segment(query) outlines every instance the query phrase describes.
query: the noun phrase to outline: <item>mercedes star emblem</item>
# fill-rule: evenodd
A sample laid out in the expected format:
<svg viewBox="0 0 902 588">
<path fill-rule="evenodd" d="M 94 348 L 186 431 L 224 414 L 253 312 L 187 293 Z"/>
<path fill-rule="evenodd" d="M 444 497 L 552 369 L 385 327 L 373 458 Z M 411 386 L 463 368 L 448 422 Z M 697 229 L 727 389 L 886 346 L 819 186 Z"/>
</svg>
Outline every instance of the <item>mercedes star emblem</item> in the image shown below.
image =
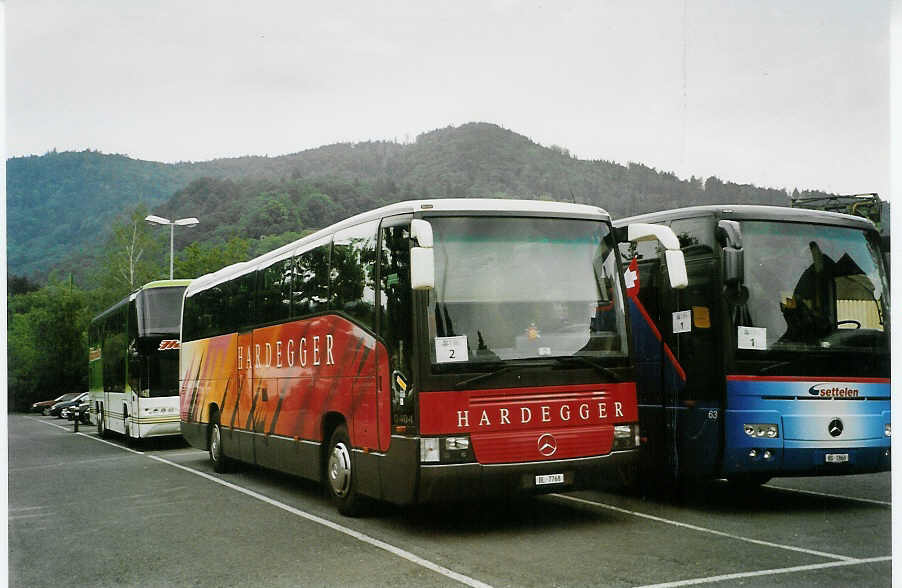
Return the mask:
<svg viewBox="0 0 902 588">
<path fill-rule="evenodd" d="M 550 457 L 556 452 L 557 448 L 556 440 L 550 433 L 543 433 L 538 439 L 538 449 L 539 453 L 546 457 Z"/>
<path fill-rule="evenodd" d="M 837 437 L 841 435 L 843 431 L 844 427 L 842 422 L 839 418 L 835 418 L 831 420 L 828 426 L 828 430 L 829 434 L 833 437 Z"/>
</svg>

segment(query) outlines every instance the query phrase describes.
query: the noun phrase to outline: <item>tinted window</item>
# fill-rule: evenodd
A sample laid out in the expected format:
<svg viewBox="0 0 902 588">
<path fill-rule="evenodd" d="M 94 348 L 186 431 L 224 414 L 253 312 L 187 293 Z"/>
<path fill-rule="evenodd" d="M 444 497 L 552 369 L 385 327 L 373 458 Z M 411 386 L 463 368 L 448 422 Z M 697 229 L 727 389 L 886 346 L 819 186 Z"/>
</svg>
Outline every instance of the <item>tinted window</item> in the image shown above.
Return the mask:
<svg viewBox="0 0 902 588">
<path fill-rule="evenodd" d="M 685 255 L 701 255 L 713 253 L 715 244 L 713 228 L 713 217 L 697 217 L 692 218 L 676 220 L 671 223 L 671 228 L 677 236 Z"/>
<path fill-rule="evenodd" d="M 292 283 L 292 316 L 301 317 L 328 310 L 329 286 L 329 262 L 331 245 L 331 241 L 303 253 L 294 258 L 294 273 Z"/>
<path fill-rule="evenodd" d="M 183 341 L 189 341 L 209 337 L 225 332 L 226 325 L 225 320 L 229 315 L 226 310 L 223 292 L 224 285 L 218 285 L 196 293 L 185 299 L 184 325 L 183 332 Z"/>
<path fill-rule="evenodd" d="M 253 272 L 244 275 L 230 282 L 228 293 L 229 301 L 229 308 L 231 315 L 228 319 L 232 325 L 228 332 L 234 332 L 252 326 L 255 322 L 255 276 Z"/>
<path fill-rule="evenodd" d="M 126 316 L 127 305 L 122 305 L 104 319 L 102 354 L 104 390 L 110 392 L 125 392 L 125 352 L 127 347 Z"/>
<path fill-rule="evenodd" d="M 409 224 L 394 226 L 384 227 L 381 232 L 380 257 L 380 334 L 386 342 L 389 353 L 390 369 L 399 371 L 409 378 L 409 357 L 411 346 L 412 291 L 410 285 L 410 245 Z"/>
<path fill-rule="evenodd" d="M 330 266 L 331 286 L 330 309 L 343 312 L 356 319 L 365 326 L 372 328 L 374 324 L 375 294 L 375 252 L 377 236 L 378 221 L 373 221 L 339 232 L 334 235 Z"/>
<path fill-rule="evenodd" d="M 131 300 L 128 305 L 127 334 L 128 345 L 126 350 L 127 356 L 127 378 L 129 386 L 129 391 L 140 391 L 141 387 L 139 379 L 141 374 L 140 357 L 137 343 L 138 333 L 138 323 L 137 300 Z"/>
<path fill-rule="evenodd" d="M 292 259 L 288 258 L 273 263 L 267 267 L 257 271 L 257 305 L 256 310 L 258 323 L 267 323 L 285 320 L 290 316 Z"/>
</svg>

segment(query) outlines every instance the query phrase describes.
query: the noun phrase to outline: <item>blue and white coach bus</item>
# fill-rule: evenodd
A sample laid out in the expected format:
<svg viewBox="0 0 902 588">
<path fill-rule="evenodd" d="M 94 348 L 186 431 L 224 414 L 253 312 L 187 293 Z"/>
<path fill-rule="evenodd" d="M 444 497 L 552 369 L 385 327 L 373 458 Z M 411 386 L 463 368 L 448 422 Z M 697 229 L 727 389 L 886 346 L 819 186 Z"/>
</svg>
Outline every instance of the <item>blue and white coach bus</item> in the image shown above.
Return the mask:
<svg viewBox="0 0 902 588">
<path fill-rule="evenodd" d="M 890 470 L 890 354 L 889 285 L 877 231 L 869 220 L 842 214 L 780 207 L 736 206 L 692 207 L 620 219 L 621 252 L 632 269 L 627 271 L 633 339 L 637 354 L 638 396 L 641 429 L 646 438 L 642 466 L 678 479 L 725 477 L 740 484 L 759 485 L 776 476 L 825 475 L 874 472 Z M 651 242 L 625 243 L 629 224 L 654 223 L 669 226 L 679 239 L 689 276 L 689 287 L 679 291 L 669 288 L 659 246 Z"/>
</svg>

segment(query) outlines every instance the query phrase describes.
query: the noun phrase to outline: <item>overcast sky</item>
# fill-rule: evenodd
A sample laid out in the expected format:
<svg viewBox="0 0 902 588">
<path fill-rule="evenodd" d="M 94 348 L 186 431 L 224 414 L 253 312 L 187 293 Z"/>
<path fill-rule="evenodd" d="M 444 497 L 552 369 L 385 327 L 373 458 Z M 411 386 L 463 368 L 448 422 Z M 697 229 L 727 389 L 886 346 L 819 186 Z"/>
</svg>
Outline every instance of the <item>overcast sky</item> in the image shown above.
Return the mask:
<svg viewBox="0 0 902 588">
<path fill-rule="evenodd" d="M 381 139 L 413 140 L 420 132 L 473 121 L 494 122 L 543 144 L 566 147 L 579 158 L 639 162 L 686 177 L 716 175 L 723 179 L 772 187 L 889 194 L 889 4 L 884 1 L 697 0 L 649 2 L 379 1 L 315 2 L 85 1 L 8 0 L 7 5 L 7 148 L 10 156 L 85 148 L 167 162 L 256 154 L 280 155 L 336 142 Z"/>
</svg>

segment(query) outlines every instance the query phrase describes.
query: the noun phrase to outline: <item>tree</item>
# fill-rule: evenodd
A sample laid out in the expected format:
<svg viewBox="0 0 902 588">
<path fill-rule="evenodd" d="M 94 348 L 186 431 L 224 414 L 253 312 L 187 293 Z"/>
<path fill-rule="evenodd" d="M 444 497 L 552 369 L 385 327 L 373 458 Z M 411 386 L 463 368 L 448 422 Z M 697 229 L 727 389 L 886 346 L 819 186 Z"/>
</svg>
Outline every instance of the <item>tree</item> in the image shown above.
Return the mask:
<svg viewBox="0 0 902 588">
<path fill-rule="evenodd" d="M 13 296 L 9 299 L 8 352 L 8 405 L 10 409 L 26 410 L 31 403 L 55 397 L 67 392 L 81 392 L 87 390 L 87 347 L 86 332 L 90 317 L 86 293 L 70 284 L 54 280 L 49 285 L 37 291 Z"/>
<path fill-rule="evenodd" d="M 299 232 L 291 231 L 278 234 L 266 235 L 262 236 L 251 244 L 251 248 L 249 254 L 250 257 L 254 257 L 276 249 L 286 244 L 313 233 L 315 229 L 307 229 Z"/>
<path fill-rule="evenodd" d="M 225 266 L 249 259 L 250 244 L 248 240 L 238 237 L 234 237 L 225 243 L 192 243 L 179 252 L 174 261 L 174 276 L 181 278 L 195 278 L 218 270 Z"/>
<path fill-rule="evenodd" d="M 306 201 L 305 206 L 301 214 L 305 227 L 314 227 L 321 228 L 331 224 L 340 213 L 340 210 L 329 196 L 321 193 L 314 194 Z"/>
<path fill-rule="evenodd" d="M 11 296 L 19 294 L 23 294 L 40 289 L 40 285 L 37 283 L 31 280 L 26 276 L 18 276 L 14 274 L 8 274 L 7 281 L 7 295 Z"/>
<path fill-rule="evenodd" d="M 144 220 L 148 213 L 147 207 L 141 204 L 126 215 L 119 217 L 113 224 L 105 247 L 103 262 L 101 266 L 101 283 L 114 293 L 114 298 L 122 297 L 148 282 L 166 277 L 164 254 L 168 234 L 147 224 Z"/>
</svg>

